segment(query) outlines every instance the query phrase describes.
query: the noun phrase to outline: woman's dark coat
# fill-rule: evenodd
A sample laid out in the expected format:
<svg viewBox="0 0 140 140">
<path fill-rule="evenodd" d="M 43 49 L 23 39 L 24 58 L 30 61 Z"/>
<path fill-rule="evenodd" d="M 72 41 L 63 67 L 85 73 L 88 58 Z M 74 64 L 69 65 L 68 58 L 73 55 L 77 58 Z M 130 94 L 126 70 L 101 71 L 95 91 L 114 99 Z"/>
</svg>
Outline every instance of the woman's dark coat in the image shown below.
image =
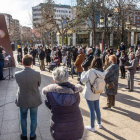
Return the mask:
<svg viewBox="0 0 140 140">
<path fill-rule="evenodd" d="M 79 92 L 83 91 L 81 90 L 83 89 L 79 86 L 81 85 L 76 85 L 76 86 L 69 83 L 65 83 L 60 85 L 54 84 L 48 86 L 43 89 L 43 95 L 44 93 L 47 97 L 47 101 L 48 100 L 51 107 L 51 113 L 52 113 L 50 130 L 51 132 L 52 137 L 56 140 L 77 140 L 81 139 L 84 131 L 83 119 L 81 114 L 79 106 L 80 100 Z"/>
<path fill-rule="evenodd" d="M 119 66 L 117 64 L 113 64 L 107 68 L 105 72 L 106 72 L 105 76 L 105 80 L 106 84 L 110 84 L 108 83 L 113 82 L 114 83 L 114 87 L 110 89 L 107 89 L 106 85 L 105 88 L 105 94 L 112 95 L 116 95 L 117 94 L 118 86 L 119 71 Z"/>
</svg>

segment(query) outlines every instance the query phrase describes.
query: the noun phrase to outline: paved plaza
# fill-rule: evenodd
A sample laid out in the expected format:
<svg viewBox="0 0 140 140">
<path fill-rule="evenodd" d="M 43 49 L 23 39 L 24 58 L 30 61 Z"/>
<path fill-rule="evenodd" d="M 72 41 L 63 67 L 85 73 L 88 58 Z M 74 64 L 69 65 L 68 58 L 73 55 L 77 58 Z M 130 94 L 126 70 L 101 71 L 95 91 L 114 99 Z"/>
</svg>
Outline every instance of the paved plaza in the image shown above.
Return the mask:
<svg viewBox="0 0 140 140">
<path fill-rule="evenodd" d="M 124 89 L 126 85 L 127 81 L 125 80 L 119 80 L 119 85 L 118 94 L 116 97 L 116 107 L 110 110 L 105 110 L 101 109 L 106 105 L 106 95 L 104 94 L 101 95 L 100 102 L 101 114 L 103 129 L 100 129 L 96 128 L 97 131 L 95 133 L 85 130 L 84 133 L 82 140 L 140 140 L 140 86 L 138 86 L 138 82 L 140 82 L 140 74 L 138 71 L 135 77 L 135 91 L 130 93 L 126 90 Z M 20 118 L 19 109 L 15 104 L 14 102 L 16 98 L 17 85 L 15 79 L 11 79 L 11 80 L 0 81 L 0 107 L 0 121 L 0 140 L 20 140 L 20 132 L 21 134 L 20 125 Z M 37 133 L 37 140 L 52 140 L 49 128 L 50 112 L 47 108 L 44 104 L 44 103 L 39 107 L 38 118 L 38 125 L 36 135 Z M 41 84 L 40 91 L 41 91 L 43 87 L 53 83 L 53 79 L 52 78 L 51 73 L 50 73 L 46 71 L 40 71 L 38 66 L 34 66 L 33 69 L 34 69 L 41 72 L 42 83 Z M 90 125 L 89 110 L 85 100 L 81 95 L 81 99 L 80 106 L 84 122 L 84 125 Z M 23 66 L 19 65 L 18 64 L 14 70 L 14 71 L 18 71 L 23 69 Z M 77 83 L 76 78 L 75 76 L 73 80 L 70 76 L 69 81 L 75 84 Z M 8 70 L 4 70 L 4 76 L 8 75 Z M 42 96 L 43 101 L 45 97 L 42 94 Z M 28 124 L 29 124 L 30 120 L 28 116 Z M 28 125 L 28 130 L 30 129 Z M 29 138 L 29 134 L 28 132 L 28 136 Z M 1 105 L 6 104 L 3 106 Z"/>
</svg>

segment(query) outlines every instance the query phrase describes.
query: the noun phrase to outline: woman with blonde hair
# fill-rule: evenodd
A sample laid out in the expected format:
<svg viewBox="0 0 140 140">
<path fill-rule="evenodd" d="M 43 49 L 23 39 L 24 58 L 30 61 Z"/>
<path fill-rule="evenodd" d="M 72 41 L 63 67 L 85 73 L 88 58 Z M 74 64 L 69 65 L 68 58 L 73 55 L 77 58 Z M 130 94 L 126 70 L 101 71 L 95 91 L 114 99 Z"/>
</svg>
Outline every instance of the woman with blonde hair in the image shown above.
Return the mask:
<svg viewBox="0 0 140 140">
<path fill-rule="evenodd" d="M 119 72 L 119 66 L 117 64 L 117 57 L 115 55 L 111 55 L 109 58 L 109 60 L 111 64 L 106 70 L 105 73 L 105 80 L 106 84 L 105 89 L 105 93 L 107 96 L 107 106 L 102 109 L 111 109 L 111 107 L 115 106 L 115 96 L 117 93 L 118 86 Z"/>
</svg>

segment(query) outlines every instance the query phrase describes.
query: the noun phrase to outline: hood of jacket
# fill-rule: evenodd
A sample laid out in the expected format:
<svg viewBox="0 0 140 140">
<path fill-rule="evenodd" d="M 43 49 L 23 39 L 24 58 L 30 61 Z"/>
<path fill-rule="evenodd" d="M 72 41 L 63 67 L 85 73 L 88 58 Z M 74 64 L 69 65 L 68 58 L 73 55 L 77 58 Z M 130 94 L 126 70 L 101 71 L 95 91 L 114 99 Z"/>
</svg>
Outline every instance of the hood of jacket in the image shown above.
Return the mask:
<svg viewBox="0 0 140 140">
<path fill-rule="evenodd" d="M 72 94 L 80 92 L 82 92 L 83 88 L 78 84 L 77 85 L 73 85 L 69 83 L 66 83 L 66 85 L 64 84 L 59 85 L 57 84 L 53 84 L 49 85 L 44 88 L 43 89 L 42 91 L 44 95 L 48 93 L 61 93 L 68 94 Z"/>
<path fill-rule="evenodd" d="M 96 69 L 94 68 L 91 70 L 95 72 L 93 73 L 96 73 L 99 78 L 104 79 L 105 79 L 105 71 L 104 71 L 101 69 Z"/>
<path fill-rule="evenodd" d="M 43 92 L 44 95 L 46 95 L 46 97 L 51 96 L 51 98 L 53 95 L 53 97 L 57 103 L 58 104 L 61 106 L 70 106 L 77 102 L 78 97 L 78 93 L 81 92 L 82 92 L 83 88 L 79 85 L 73 85 L 67 82 L 68 83 L 64 83 L 60 85 L 56 84 L 53 84 L 48 86 L 44 88 L 42 92 Z M 46 102 L 48 99 L 47 97 Z M 51 95 L 50 94 L 51 92 Z M 47 95 L 48 93 L 48 96 Z"/>
</svg>

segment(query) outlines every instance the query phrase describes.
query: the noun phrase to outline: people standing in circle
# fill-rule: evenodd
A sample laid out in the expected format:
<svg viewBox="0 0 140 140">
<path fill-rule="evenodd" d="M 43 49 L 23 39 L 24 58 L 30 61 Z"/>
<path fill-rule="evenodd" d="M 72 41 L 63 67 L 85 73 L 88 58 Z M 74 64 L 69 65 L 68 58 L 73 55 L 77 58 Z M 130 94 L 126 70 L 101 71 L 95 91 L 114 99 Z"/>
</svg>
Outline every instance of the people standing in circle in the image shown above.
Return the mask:
<svg viewBox="0 0 140 140">
<path fill-rule="evenodd" d="M 115 106 L 115 95 L 117 95 L 118 86 L 119 72 L 119 67 L 117 63 L 117 57 L 115 55 L 111 55 L 109 58 L 109 60 L 111 64 L 106 70 L 105 73 L 105 80 L 106 84 L 105 89 L 105 93 L 107 96 L 107 103 L 106 107 L 102 108 L 105 109 L 112 109 L 110 108 Z"/>
<path fill-rule="evenodd" d="M 4 49 L 1 45 L 0 47 L 0 80 L 5 80 L 4 76 L 3 75 L 4 61 Z"/>
<path fill-rule="evenodd" d="M 93 93 L 93 91 L 91 89 L 91 84 L 95 83 L 95 79 L 96 81 L 97 77 L 103 79 L 104 81 L 105 75 L 105 74 L 102 67 L 102 60 L 100 58 L 96 58 L 96 56 L 91 63 L 91 67 L 90 68 L 87 72 L 85 70 L 81 75 L 81 82 L 85 84 L 85 87 L 83 91 L 83 96 L 86 100 L 90 111 L 90 126 L 86 126 L 85 128 L 90 131 L 95 132 L 95 113 L 96 113 L 98 128 L 102 129 L 101 120 L 101 116 L 99 104 L 100 94 L 101 93 L 97 94 Z"/>
<path fill-rule="evenodd" d="M 46 55 L 46 61 L 47 65 L 49 65 L 51 61 L 51 51 L 49 47 L 47 46 L 45 51 Z"/>
<path fill-rule="evenodd" d="M 128 56 L 124 53 L 126 52 L 124 51 L 121 52 L 121 57 L 119 59 L 120 63 L 119 63 L 121 74 L 121 78 L 124 79 L 125 79 L 125 64 L 128 60 Z"/>
</svg>

